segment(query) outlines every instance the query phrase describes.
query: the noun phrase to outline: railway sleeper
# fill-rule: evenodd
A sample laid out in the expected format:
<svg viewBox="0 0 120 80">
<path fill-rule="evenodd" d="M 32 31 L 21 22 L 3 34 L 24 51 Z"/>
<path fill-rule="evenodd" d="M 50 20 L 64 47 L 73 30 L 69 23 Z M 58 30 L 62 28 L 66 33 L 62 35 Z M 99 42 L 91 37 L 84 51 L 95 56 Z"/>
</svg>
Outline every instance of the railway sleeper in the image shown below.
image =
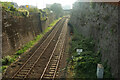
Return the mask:
<svg viewBox="0 0 120 80">
<path fill-rule="evenodd" d="M 55 70 L 50 70 L 51 72 L 55 72 Z"/>
<path fill-rule="evenodd" d="M 54 72 L 49 72 L 49 74 L 54 74 Z"/>
<path fill-rule="evenodd" d="M 30 70 L 23 70 L 25 69 L 21 70 L 23 72 L 28 72 Z"/>
<path fill-rule="evenodd" d="M 59 59 L 56 59 L 52 60 L 52 62 L 57 62 L 58 60 Z"/>
<path fill-rule="evenodd" d="M 56 66 L 52 66 L 49 68 L 56 68 Z"/>
<path fill-rule="evenodd" d="M 58 75 L 54 75 L 57 77 L 58 77 Z"/>
<path fill-rule="evenodd" d="M 53 79 L 51 77 L 45 76 L 43 80 L 46 79 Z"/>
<path fill-rule="evenodd" d="M 18 74 L 17 77 L 24 78 L 25 76 L 26 75 Z"/>
<path fill-rule="evenodd" d="M 27 67 L 22 70 L 28 70 L 28 72 L 31 68 L 32 67 Z"/>
<path fill-rule="evenodd" d="M 12 79 L 21 79 L 25 77 L 19 77 L 17 76 Z"/>
<path fill-rule="evenodd" d="M 52 66 L 56 66 L 58 64 L 52 64 Z"/>
<path fill-rule="evenodd" d="M 50 67 L 50 70 L 55 70 L 57 68 L 54 68 Z"/>
<path fill-rule="evenodd" d="M 26 72 L 21 72 L 18 74 L 22 75 L 26 75 L 28 73 Z"/>
<path fill-rule="evenodd" d="M 53 57 L 57 58 L 60 56 L 56 55 Z"/>
<path fill-rule="evenodd" d="M 50 77 L 54 75 L 52 74 L 45 74 L 45 76 L 49 76 Z"/>
</svg>

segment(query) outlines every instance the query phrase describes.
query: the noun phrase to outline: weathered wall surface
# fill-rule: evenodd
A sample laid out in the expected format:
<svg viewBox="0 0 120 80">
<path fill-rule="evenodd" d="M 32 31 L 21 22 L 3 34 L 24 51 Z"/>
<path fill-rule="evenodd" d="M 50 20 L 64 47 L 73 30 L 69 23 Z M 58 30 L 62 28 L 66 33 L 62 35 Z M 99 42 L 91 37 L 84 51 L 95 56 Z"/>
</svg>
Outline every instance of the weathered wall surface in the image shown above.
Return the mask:
<svg viewBox="0 0 120 80">
<path fill-rule="evenodd" d="M 80 33 L 87 37 L 93 37 L 95 39 L 96 47 L 96 51 L 100 50 L 102 55 L 102 61 L 108 60 L 109 67 L 110 65 L 111 67 L 112 74 L 114 77 L 118 77 L 120 76 L 118 70 L 119 69 L 118 65 L 118 30 L 118 6 L 116 5 L 111 4 L 107 3 L 83 3 L 77 2 L 73 5 L 73 9 L 71 15 L 70 23 L 75 27 L 76 27 L 79 32 Z"/>
<path fill-rule="evenodd" d="M 11 55 L 14 54 L 14 53 L 28 42 L 34 39 L 35 35 L 36 36 L 45 30 L 45 27 L 46 29 L 49 25 L 55 18 L 53 14 L 49 14 L 47 20 L 42 21 L 40 17 L 40 14 L 36 13 L 32 13 L 29 17 L 25 18 L 27 17 L 18 17 L 14 16 L 7 12 L 3 10 L 2 15 L 3 15 L 2 18 L 2 42 L 3 40 L 2 45 L 3 46 L 2 53 L 3 57 L 7 55 Z"/>
</svg>

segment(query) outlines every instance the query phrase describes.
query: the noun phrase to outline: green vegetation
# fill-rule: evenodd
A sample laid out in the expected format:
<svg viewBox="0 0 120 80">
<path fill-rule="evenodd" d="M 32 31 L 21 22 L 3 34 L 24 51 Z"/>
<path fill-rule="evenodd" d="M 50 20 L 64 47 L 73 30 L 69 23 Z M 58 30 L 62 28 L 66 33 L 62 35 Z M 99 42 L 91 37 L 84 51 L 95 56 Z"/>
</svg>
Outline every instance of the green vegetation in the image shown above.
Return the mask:
<svg viewBox="0 0 120 80">
<path fill-rule="evenodd" d="M 58 19 L 53 21 L 50 25 L 50 27 L 55 25 L 61 18 Z"/>
<path fill-rule="evenodd" d="M 49 10 L 48 9 L 42 10 L 40 8 L 40 10 L 37 8 L 27 8 L 29 9 L 21 8 L 17 9 L 14 7 L 15 6 L 11 4 L 11 2 L 0 2 L 1 3 L 2 3 L 2 6 L 5 11 L 10 12 L 11 15 L 17 16 L 21 16 L 28 17 L 29 16 L 29 12 L 38 13 L 40 13 L 41 20 L 47 20 L 47 15 L 49 12 Z"/>
<path fill-rule="evenodd" d="M 10 56 L 6 56 L 1 60 L 2 62 L 2 67 L 0 67 L 0 72 L 4 71 L 8 66 L 9 65 L 16 60 L 15 59 L 15 58 Z"/>
<path fill-rule="evenodd" d="M 90 2 L 90 7 L 94 9 L 95 9 L 96 5 L 96 3 L 92 2 Z"/>
<path fill-rule="evenodd" d="M 91 38 L 87 38 L 77 32 L 77 31 L 73 26 L 73 30 L 74 34 L 72 37 L 72 41 L 70 42 L 71 48 L 70 47 L 69 52 L 71 56 L 68 60 L 68 62 L 70 66 L 68 67 L 68 71 L 70 70 L 72 73 L 71 77 L 72 76 L 74 78 L 84 78 L 82 79 L 88 78 L 92 78 L 96 79 L 97 78 L 96 74 L 97 66 L 98 63 L 102 64 L 101 59 L 101 53 L 100 49 L 98 52 L 95 52 L 95 41 Z M 111 77 L 110 69 L 105 62 L 106 65 L 103 64 L 104 68 L 104 78 L 111 78 L 110 75 Z M 76 51 L 76 49 L 83 49 L 83 52 L 80 53 L 80 56 Z"/>
<path fill-rule="evenodd" d="M 111 78 L 111 80 L 114 80 L 110 72 L 111 68 L 107 65 L 108 61 L 109 60 L 105 60 L 103 63 L 104 69 L 104 78 Z"/>
<path fill-rule="evenodd" d="M 3 10 L 8 11 L 6 12 L 10 12 L 11 15 L 17 16 L 21 16 L 28 17 L 29 15 L 29 11 L 24 9 L 17 9 L 10 3 L 12 2 L 0 2 L 1 3 L 2 3 Z"/>
<path fill-rule="evenodd" d="M 5 56 L 2 60 L 2 67 L 0 67 L 0 71 L 2 72 L 3 71 L 4 72 L 7 67 L 12 63 L 17 60 L 20 55 L 24 53 L 29 49 L 35 45 L 48 31 L 52 29 L 51 28 L 62 18 L 57 19 L 59 20 L 55 20 L 53 23 L 49 24 L 53 26 L 51 26 L 46 28 L 44 32 L 36 36 L 35 39 L 29 42 L 21 49 L 17 51 L 14 55 L 10 56 Z"/>
<path fill-rule="evenodd" d="M 15 6 L 12 5 L 9 10 L 12 11 L 17 11 L 17 9 L 13 7 Z"/>
<path fill-rule="evenodd" d="M 75 78 L 96 78 L 96 69 L 97 63 L 100 63 L 100 57 L 99 59 L 100 53 L 95 53 L 94 50 L 94 45 L 95 45 L 93 40 L 90 38 L 86 38 L 79 34 L 77 32 L 77 35 L 75 31 L 74 34 L 74 35 L 70 44 L 71 44 L 71 47 L 70 52 L 73 56 L 73 58 L 70 62 L 72 65 L 74 75 L 72 76 Z M 83 49 L 83 52 L 81 52 L 80 56 L 77 52 L 76 54 L 76 49 Z"/>
<path fill-rule="evenodd" d="M 23 16 L 28 17 L 29 15 L 29 11 L 24 9 L 18 9 L 18 10 L 21 14 Z"/>
<path fill-rule="evenodd" d="M 7 65 L 13 62 L 15 58 L 13 58 L 9 56 L 5 56 L 3 60 L 2 58 L 2 65 Z"/>
<path fill-rule="evenodd" d="M 59 20 L 56 20 L 50 24 L 50 27 L 46 28 L 44 32 L 39 35 L 38 34 L 36 38 L 35 36 L 35 39 L 31 41 L 24 45 L 24 47 L 16 52 L 14 55 L 10 56 L 5 56 L 2 60 L 1 59 L 2 63 L 3 66 L 1 67 L 0 68 L 1 73 L 3 69 L 3 73 L 7 67 L 12 63 L 15 61 L 16 61 L 16 60 L 19 56 L 25 52 L 30 48 L 34 46 L 32 45 L 34 45 L 43 37 L 45 33 L 49 31 L 61 18 L 57 19 Z M 38 13 L 40 13 L 40 16 L 41 20 L 47 20 L 47 16 L 49 12 L 50 14 L 50 10 L 48 9 L 44 9 L 44 10 L 36 8 L 29 8 L 28 10 L 24 8 L 22 8 L 16 9 L 13 4 L 10 3 L 12 2 L 0 2 L 2 5 L 3 10 L 7 11 L 8 12 L 13 16 L 21 17 L 21 16 L 25 17 L 29 17 L 29 12 Z"/>
<path fill-rule="evenodd" d="M 34 12 L 38 13 L 39 11 L 39 9 L 37 8 L 29 8 L 28 11 L 30 12 Z"/>
<path fill-rule="evenodd" d="M 22 49 L 17 51 L 16 54 L 16 55 L 20 55 L 25 52 L 30 48 L 38 41 L 39 41 L 39 39 L 44 35 L 41 34 L 37 36 L 34 40 L 27 43 Z"/>
<path fill-rule="evenodd" d="M 63 16 L 63 10 L 61 4 L 55 3 L 51 5 L 50 10 L 52 10 L 55 14 L 57 19 L 58 18 Z"/>
<path fill-rule="evenodd" d="M 39 9 L 40 17 L 42 21 L 43 21 L 47 20 L 48 10 L 47 9 L 45 10 Z"/>
<path fill-rule="evenodd" d="M 10 3 L 12 2 L 0 2 L 1 3 L 3 8 L 7 11 L 17 11 L 16 7 L 15 9 L 14 6 Z"/>
<path fill-rule="evenodd" d="M 0 68 L 0 72 L 1 74 L 3 70 L 4 71 L 8 66 L 3 66 L 1 67 Z"/>
<path fill-rule="evenodd" d="M 3 7 L 7 8 L 12 6 L 11 2 L 0 2 L 2 4 L 2 8 Z"/>
</svg>

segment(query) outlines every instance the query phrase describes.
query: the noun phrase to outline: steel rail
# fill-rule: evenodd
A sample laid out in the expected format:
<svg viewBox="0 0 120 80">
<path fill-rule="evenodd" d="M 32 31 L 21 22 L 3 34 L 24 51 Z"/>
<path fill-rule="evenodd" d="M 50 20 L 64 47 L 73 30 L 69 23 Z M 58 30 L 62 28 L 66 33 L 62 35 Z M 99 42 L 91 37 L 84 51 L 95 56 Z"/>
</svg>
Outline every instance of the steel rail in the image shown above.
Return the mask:
<svg viewBox="0 0 120 80">
<path fill-rule="evenodd" d="M 48 62 L 45 68 L 44 69 L 44 70 L 40 78 L 40 80 L 42 80 L 44 77 L 46 71 L 51 61 L 53 56 L 58 44 L 63 33 L 61 31 L 61 33 L 57 42 L 51 56 L 50 57 Z M 64 37 L 64 40 L 62 41 L 64 41 L 62 45 L 61 49 L 57 63 L 57 65 L 55 69 L 55 71 L 53 75 L 53 80 L 55 77 L 56 73 L 60 60 L 62 52 L 62 49 L 64 45 L 65 39 Z M 65 35 L 64 36 L 65 38 Z"/>
<path fill-rule="evenodd" d="M 39 60 L 45 51 L 48 47 L 49 45 L 52 41 L 55 36 L 59 30 L 58 28 L 58 30 L 54 35 L 54 36 L 50 41 L 41 54 L 38 58 L 30 69 L 26 76 L 25 75 L 25 79 L 27 76 L 33 68 L 35 65 Z M 63 20 L 63 22 L 64 22 L 64 21 Z M 61 23 L 61 25 L 62 25 L 62 24 Z"/>
<path fill-rule="evenodd" d="M 55 32 L 55 33 L 51 40 L 48 42 L 50 43 L 59 29 L 58 30 L 57 26 L 60 25 L 60 21 L 59 24 L 55 26 L 57 30 L 55 31 L 54 29 L 43 42 L 35 51 L 30 57 L 22 66 L 12 77 L 13 79 L 20 71 L 20 70 L 24 69 L 23 68 L 29 61 L 35 54 L 38 50 L 39 48 L 40 50 L 40 48 L 44 43 L 45 42 L 47 41 L 52 34 L 52 32 L 56 31 Z M 46 47 L 44 50 L 45 52 Z"/>
</svg>

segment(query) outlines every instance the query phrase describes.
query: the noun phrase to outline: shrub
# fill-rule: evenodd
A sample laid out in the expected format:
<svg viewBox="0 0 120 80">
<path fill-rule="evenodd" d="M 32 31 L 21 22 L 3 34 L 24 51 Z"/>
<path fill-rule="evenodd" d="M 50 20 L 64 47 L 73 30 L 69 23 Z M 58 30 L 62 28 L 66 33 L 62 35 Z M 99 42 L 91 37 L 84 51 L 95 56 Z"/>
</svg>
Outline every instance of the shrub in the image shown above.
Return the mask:
<svg viewBox="0 0 120 80">
<path fill-rule="evenodd" d="M 23 15 L 21 16 L 28 17 L 29 15 L 29 11 L 27 10 L 21 9 L 17 10 Z"/>
<path fill-rule="evenodd" d="M 79 34 L 75 28 L 73 28 L 74 32 L 74 34 L 72 40 L 70 44 L 71 44 L 71 48 L 69 49 L 73 57 L 73 58 L 70 62 L 70 63 L 74 62 L 73 63 L 71 66 L 73 67 L 73 73 L 74 71 L 73 77 L 76 78 L 96 78 L 96 73 L 97 63 L 101 62 L 100 61 L 100 55 L 99 57 L 100 52 L 97 52 L 97 54 L 94 50 L 95 44 L 93 39 L 91 38 L 87 38 Z M 80 48 L 83 49 L 83 52 L 80 53 L 80 55 L 76 52 L 76 48 L 77 49 L 79 48 L 80 50 Z"/>
<path fill-rule="evenodd" d="M 16 10 L 18 9 L 14 8 L 13 4 L 10 8 L 10 11 L 18 11 Z"/>
<path fill-rule="evenodd" d="M 0 69 L 0 73 L 1 73 L 9 66 L 1 66 Z"/>
<path fill-rule="evenodd" d="M 35 12 L 35 13 L 39 12 L 39 9 L 37 8 L 29 8 L 28 11 L 31 12 Z"/>
<path fill-rule="evenodd" d="M 5 65 L 7 65 L 13 62 L 14 60 L 15 59 L 9 56 L 5 56 L 2 60 L 2 64 Z"/>
</svg>

